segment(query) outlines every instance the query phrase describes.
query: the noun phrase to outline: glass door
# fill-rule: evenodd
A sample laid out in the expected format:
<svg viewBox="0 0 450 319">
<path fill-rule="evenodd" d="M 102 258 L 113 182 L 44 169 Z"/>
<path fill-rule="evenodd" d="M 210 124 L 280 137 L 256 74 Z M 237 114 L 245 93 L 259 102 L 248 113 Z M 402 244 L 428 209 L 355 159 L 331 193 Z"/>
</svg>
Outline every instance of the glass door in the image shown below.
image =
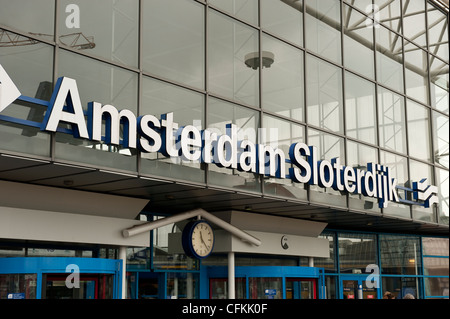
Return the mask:
<svg viewBox="0 0 450 319">
<path fill-rule="evenodd" d="M 112 281 L 113 275 L 96 274 L 88 275 L 80 275 L 79 287 L 68 287 L 66 283 L 67 274 L 43 274 L 42 299 L 106 299 L 112 298 Z"/>
<path fill-rule="evenodd" d="M 341 278 L 341 299 L 378 299 L 378 289 L 367 286 L 365 278 L 347 277 L 349 278 Z"/>
<path fill-rule="evenodd" d="M 317 290 L 317 279 L 293 278 L 286 278 L 286 299 L 316 299 L 317 297 L 316 288 Z"/>
</svg>

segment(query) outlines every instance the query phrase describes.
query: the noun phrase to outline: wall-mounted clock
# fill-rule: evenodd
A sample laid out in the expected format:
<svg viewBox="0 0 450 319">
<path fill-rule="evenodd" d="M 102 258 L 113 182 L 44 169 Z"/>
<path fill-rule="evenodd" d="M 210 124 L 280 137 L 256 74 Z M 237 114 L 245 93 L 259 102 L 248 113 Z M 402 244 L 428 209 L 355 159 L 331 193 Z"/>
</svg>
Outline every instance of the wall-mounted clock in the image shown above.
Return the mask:
<svg viewBox="0 0 450 319">
<path fill-rule="evenodd" d="M 203 220 L 196 220 L 188 223 L 183 230 L 182 237 L 182 242 L 183 248 L 186 254 L 190 257 L 199 258 L 199 259 L 204 258 L 210 255 L 213 249 L 214 245 L 214 232 L 211 226 L 207 221 Z"/>
</svg>

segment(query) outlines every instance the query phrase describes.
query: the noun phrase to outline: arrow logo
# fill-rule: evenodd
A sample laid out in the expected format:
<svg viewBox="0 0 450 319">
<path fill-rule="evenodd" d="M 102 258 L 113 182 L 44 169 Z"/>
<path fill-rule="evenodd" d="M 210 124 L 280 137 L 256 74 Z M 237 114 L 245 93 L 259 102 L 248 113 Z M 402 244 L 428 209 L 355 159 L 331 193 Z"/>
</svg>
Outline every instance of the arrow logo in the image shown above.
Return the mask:
<svg viewBox="0 0 450 319">
<path fill-rule="evenodd" d="M 0 63 L 0 112 L 1 112 L 12 103 L 19 97 L 22 96 L 20 92 L 13 82 L 4 69 Z"/>
</svg>

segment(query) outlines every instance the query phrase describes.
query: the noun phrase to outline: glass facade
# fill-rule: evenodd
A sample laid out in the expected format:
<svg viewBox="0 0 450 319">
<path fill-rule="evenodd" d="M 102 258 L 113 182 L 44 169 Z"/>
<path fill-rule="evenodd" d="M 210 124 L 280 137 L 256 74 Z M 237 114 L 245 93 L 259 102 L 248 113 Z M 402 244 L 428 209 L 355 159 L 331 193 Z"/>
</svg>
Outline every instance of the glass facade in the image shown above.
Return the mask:
<svg viewBox="0 0 450 319">
<path fill-rule="evenodd" d="M 162 1 L 115 1 L 101 6 L 85 1 L 43 1 L 33 1 L 33 19 L 12 19 L 22 8 L 21 2 L 2 1 L 0 16 L 0 60 L 24 95 L 49 101 L 52 85 L 59 76 L 69 76 L 77 80 L 83 107 L 90 101 L 105 101 L 119 109 L 126 108 L 138 115 L 174 112 L 174 121 L 182 125 L 193 125 L 200 129 L 216 127 L 232 120 L 246 131 L 255 130 L 251 138 L 258 143 L 267 137 L 257 129 L 277 129 L 281 144 L 300 140 L 309 144 L 320 141 L 321 159 L 339 155 L 348 165 L 365 164 L 355 158 L 352 149 L 370 149 L 375 162 L 393 165 L 398 181 L 409 186 L 414 168 L 425 164 L 428 180 L 443 186 L 448 179 L 448 118 L 449 112 L 447 16 L 427 1 L 417 1 L 412 5 L 398 1 L 357 2 L 333 0 L 275 1 L 210 1 L 176 0 L 176 6 Z M 111 147 L 99 142 L 77 140 L 64 133 L 53 135 L 5 120 L 7 116 L 39 123 L 45 110 L 39 105 L 16 101 L 17 107 L 5 109 L 0 118 L 2 135 L 11 137 L 2 142 L 1 149 L 69 162 L 79 163 L 152 177 L 156 176 L 234 188 L 257 193 L 302 198 L 321 203 L 330 202 L 324 194 L 334 191 L 315 188 L 291 191 L 297 187 L 283 181 L 276 182 L 276 192 L 261 176 L 165 158 L 158 153 L 144 153 L 119 146 Z M 421 211 L 419 219 L 448 224 L 448 188 L 441 187 L 439 207 Z M 365 207 L 352 194 L 336 206 Z M 402 216 L 416 218 L 412 208 L 402 206 Z M 215 118 L 221 112 L 228 115 L 221 120 Z M 298 131 L 285 136 L 287 128 Z"/>
<path fill-rule="evenodd" d="M 156 0 L 146 1 L 122 0 L 95 2 L 84 0 L 50 0 L 18 1 L 0 0 L 0 63 L 24 95 L 33 98 L 34 103 L 20 99 L 0 113 L 0 152 L 64 164 L 72 164 L 153 179 L 211 187 L 215 189 L 301 202 L 318 206 L 435 225 L 449 225 L 449 70 L 448 15 L 428 1 L 374 0 L 357 1 L 343 0 Z M 286 155 L 292 143 L 301 142 L 318 147 L 319 160 L 339 157 L 343 165 L 360 168 L 370 161 L 392 167 L 392 175 L 402 187 L 412 187 L 412 182 L 425 178 L 439 188 L 438 203 L 430 208 L 393 203 L 380 209 L 375 199 L 267 176 L 138 150 L 121 145 L 110 146 L 103 141 L 83 140 L 62 132 L 48 133 L 38 128 L 57 79 L 64 76 L 76 79 L 84 112 L 93 100 L 131 111 L 137 116 L 151 114 L 157 117 L 172 112 L 178 128 L 191 124 L 200 131 L 207 129 L 220 135 L 226 133 L 226 125 L 233 122 L 239 129 L 237 138 L 281 148 Z M 332 253 L 328 261 L 317 260 L 330 275 L 326 278 L 328 295 L 339 298 L 340 277 L 369 264 L 378 264 L 383 275 L 382 285 L 402 295 L 407 289 L 424 298 L 448 296 L 448 258 L 434 246 L 433 238 L 409 237 L 396 240 L 393 235 L 340 233 L 323 234 L 329 239 Z M 135 268 L 159 265 L 163 268 L 188 267 L 181 275 L 175 271 L 166 276 L 167 290 L 158 296 L 197 296 L 200 265 L 168 256 L 165 244 L 155 235 L 152 250 L 139 252 L 148 259 L 139 259 L 138 252 L 133 252 Z M 14 280 L 19 286 L 31 278 L 28 274 L 16 278 L 0 277 L 2 290 Z M 254 279 L 251 296 L 261 296 L 262 279 Z M 153 285 L 156 278 L 145 277 L 147 295 L 155 296 Z M 277 288 L 282 284 L 277 277 L 271 284 Z M 286 162 L 286 173 L 293 164 Z M 420 261 L 421 244 L 424 252 Z M 102 130 L 108 129 L 105 120 Z"/>
</svg>

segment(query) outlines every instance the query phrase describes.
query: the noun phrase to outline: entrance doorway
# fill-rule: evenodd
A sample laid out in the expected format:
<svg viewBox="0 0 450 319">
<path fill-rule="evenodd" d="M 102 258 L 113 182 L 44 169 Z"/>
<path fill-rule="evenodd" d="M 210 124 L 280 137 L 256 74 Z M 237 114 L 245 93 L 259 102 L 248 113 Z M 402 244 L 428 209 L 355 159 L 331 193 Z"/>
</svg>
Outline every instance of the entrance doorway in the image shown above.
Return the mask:
<svg viewBox="0 0 450 319">
<path fill-rule="evenodd" d="M 341 299 L 378 299 L 378 288 L 368 287 L 366 283 L 366 277 L 362 278 L 350 276 L 348 277 L 346 276 L 341 279 Z"/>
<path fill-rule="evenodd" d="M 43 274 L 42 295 L 42 299 L 111 299 L 113 292 L 113 275 L 101 274 L 80 275 L 80 278 L 78 287 L 68 288 L 66 282 L 67 274 Z"/>
<path fill-rule="evenodd" d="M 319 299 L 324 291 L 323 283 L 324 283 L 323 273 L 320 268 L 307 267 L 261 266 L 243 266 L 235 268 L 235 295 L 236 299 Z M 227 267 L 208 267 L 209 287 L 209 299 L 224 299 L 228 298 L 228 288 Z"/>
</svg>

